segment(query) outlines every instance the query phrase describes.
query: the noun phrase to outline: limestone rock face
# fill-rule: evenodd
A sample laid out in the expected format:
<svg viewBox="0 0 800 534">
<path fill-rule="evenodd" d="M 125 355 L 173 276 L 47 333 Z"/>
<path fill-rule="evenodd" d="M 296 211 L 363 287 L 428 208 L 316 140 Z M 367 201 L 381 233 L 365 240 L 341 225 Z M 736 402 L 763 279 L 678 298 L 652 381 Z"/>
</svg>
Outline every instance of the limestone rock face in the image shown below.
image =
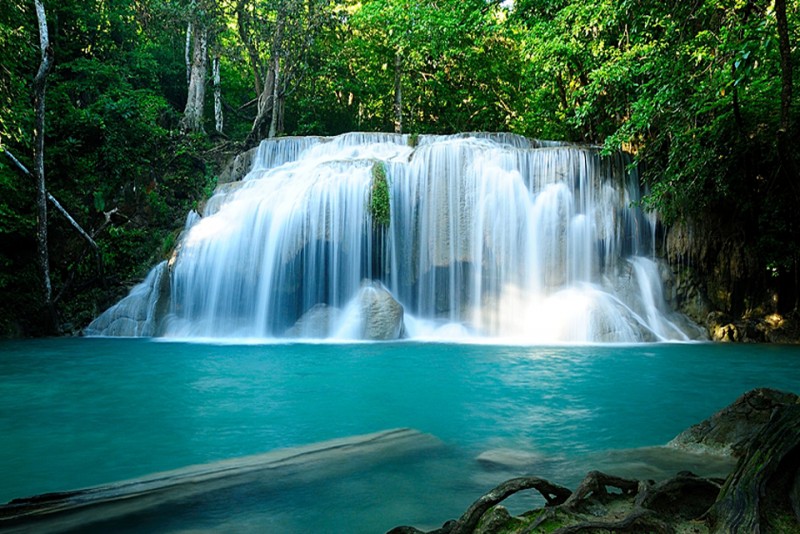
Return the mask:
<svg viewBox="0 0 800 534">
<path fill-rule="evenodd" d="M 713 341 L 724 342 L 737 342 L 744 341 L 744 337 L 738 326 L 731 321 L 723 312 L 711 312 L 708 316 L 706 323 L 710 336 Z"/>
<path fill-rule="evenodd" d="M 249 172 L 252 167 L 255 156 L 257 152 L 257 147 L 236 155 L 220 173 L 218 184 L 222 184 L 239 181 Z"/>
<path fill-rule="evenodd" d="M 404 310 L 402 306 L 380 282 L 374 281 L 364 281 L 358 296 L 358 301 L 362 323 L 362 338 L 368 340 L 386 340 L 399 339 L 403 333 L 403 324 Z"/>
<path fill-rule="evenodd" d="M 784 405 L 800 404 L 800 397 L 795 394 L 764 388 L 758 388 L 745 393 L 730 405 L 716 413 L 709 418 L 689 428 L 670 441 L 667 446 L 687 450 L 712 454 L 740 456 L 744 453 L 748 443 L 769 420 L 775 408 Z"/>
</svg>

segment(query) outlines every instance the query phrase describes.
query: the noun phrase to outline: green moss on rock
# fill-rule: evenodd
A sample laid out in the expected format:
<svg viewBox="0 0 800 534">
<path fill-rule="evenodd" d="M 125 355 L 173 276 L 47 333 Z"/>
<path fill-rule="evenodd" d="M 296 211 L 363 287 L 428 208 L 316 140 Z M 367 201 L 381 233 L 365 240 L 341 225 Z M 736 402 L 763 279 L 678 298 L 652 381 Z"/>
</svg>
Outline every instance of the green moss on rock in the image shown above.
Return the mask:
<svg viewBox="0 0 800 534">
<path fill-rule="evenodd" d="M 372 168 L 372 177 L 369 201 L 369 211 L 374 223 L 380 226 L 388 226 L 390 222 L 390 203 L 389 186 L 385 166 L 383 162 L 375 162 Z"/>
</svg>

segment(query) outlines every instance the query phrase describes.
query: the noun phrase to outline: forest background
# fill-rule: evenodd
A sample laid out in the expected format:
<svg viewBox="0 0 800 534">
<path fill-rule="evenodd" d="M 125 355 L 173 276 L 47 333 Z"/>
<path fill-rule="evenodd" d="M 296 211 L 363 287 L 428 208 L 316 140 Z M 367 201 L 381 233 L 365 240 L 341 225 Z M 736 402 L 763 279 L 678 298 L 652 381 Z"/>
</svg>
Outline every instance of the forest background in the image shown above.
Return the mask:
<svg viewBox="0 0 800 534">
<path fill-rule="evenodd" d="M 53 208 L 46 219 L 52 295 L 46 299 L 37 267 L 37 183 L 5 155 L 0 162 L 0 335 L 19 336 L 77 332 L 172 251 L 187 214 L 212 193 L 220 170 L 231 157 L 266 138 L 283 135 L 332 135 L 350 131 L 398 131 L 421 134 L 472 131 L 509 131 L 532 137 L 601 145 L 606 152 L 623 149 L 633 153 L 649 192 L 645 201 L 663 220 L 661 252 L 677 267 L 693 270 L 712 309 L 739 317 L 752 313 L 797 314 L 800 250 L 800 194 L 797 86 L 800 34 L 799 0 L 701 0 L 667 2 L 652 0 L 425 0 L 61 0 L 44 3 L 53 63 L 46 80 L 44 163 L 47 190 L 88 234 L 96 248 Z M 31 169 L 34 162 L 34 81 L 42 56 L 34 0 L 0 0 L 0 149 Z"/>
</svg>

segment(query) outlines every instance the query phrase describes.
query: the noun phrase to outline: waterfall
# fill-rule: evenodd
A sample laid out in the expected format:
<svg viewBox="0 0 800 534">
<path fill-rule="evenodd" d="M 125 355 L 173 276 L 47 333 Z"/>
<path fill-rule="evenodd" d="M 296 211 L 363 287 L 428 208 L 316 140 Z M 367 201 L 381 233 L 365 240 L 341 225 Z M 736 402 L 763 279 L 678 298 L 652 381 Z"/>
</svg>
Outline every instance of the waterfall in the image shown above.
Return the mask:
<svg viewBox="0 0 800 534">
<path fill-rule="evenodd" d="M 250 172 L 242 181 L 221 186 L 207 204 L 203 218 L 192 215 L 169 270 L 169 301 L 156 328 L 126 335 L 256 338 L 295 337 L 357 337 L 368 320 L 375 339 L 384 339 L 384 332 L 422 339 L 487 338 L 529 343 L 650 341 L 688 338 L 664 300 L 654 256 L 655 217 L 639 209 L 640 185 L 624 154 L 601 158 L 596 148 L 532 140 L 512 134 L 465 134 L 411 138 L 407 135 L 352 133 L 330 138 L 316 137 L 272 139 L 261 143 Z M 375 165 L 382 165 L 389 183 L 390 221 L 385 227 L 375 223 L 368 207 Z M 100 316 L 86 332 L 118 336 L 119 331 L 103 330 Z M 374 302 L 387 303 L 385 313 Z M 368 310 L 357 303 L 371 301 Z"/>
<path fill-rule="evenodd" d="M 160 309 L 164 304 L 165 289 L 164 284 L 167 280 L 168 263 L 164 260 L 152 269 L 144 281 L 134 287 L 127 296 L 107 310 L 90 324 L 83 333 L 87 335 L 123 336 L 138 337 L 150 337 L 158 334 Z"/>
</svg>

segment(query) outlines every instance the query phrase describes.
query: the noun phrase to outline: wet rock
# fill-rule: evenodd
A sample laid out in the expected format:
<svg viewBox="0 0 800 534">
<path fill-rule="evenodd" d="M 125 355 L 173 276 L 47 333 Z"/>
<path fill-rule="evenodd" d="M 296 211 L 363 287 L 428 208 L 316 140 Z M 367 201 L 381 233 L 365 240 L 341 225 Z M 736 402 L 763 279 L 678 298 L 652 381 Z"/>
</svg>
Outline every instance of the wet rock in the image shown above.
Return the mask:
<svg viewBox="0 0 800 534">
<path fill-rule="evenodd" d="M 364 281 L 358 296 L 358 300 L 362 323 L 362 338 L 368 340 L 388 340 L 399 339 L 403 333 L 403 324 L 404 310 L 402 306 L 380 282 L 374 281 Z"/>
<path fill-rule="evenodd" d="M 711 454 L 741 456 L 751 440 L 769 420 L 774 410 L 781 406 L 800 404 L 798 395 L 766 388 L 759 388 L 747 392 L 727 407 L 719 411 L 707 419 L 687 429 L 670 441 L 667 446 L 680 449 Z"/>
<path fill-rule="evenodd" d="M 319 303 L 315 305 L 304 313 L 293 326 L 286 330 L 284 334 L 287 337 L 324 338 L 330 334 L 331 329 L 339 319 L 341 312 L 338 308 Z"/>
<path fill-rule="evenodd" d="M 506 448 L 498 448 L 485 451 L 476 457 L 476 461 L 483 466 L 492 469 L 507 469 L 514 470 L 528 468 L 542 461 L 542 456 L 536 453 L 528 451 Z"/>
<path fill-rule="evenodd" d="M 86 336 L 104 336 L 149 337 L 158 335 L 161 323 L 166 313 L 166 305 L 169 301 L 170 287 L 170 277 L 168 273 L 168 265 L 165 260 L 152 270 L 144 281 L 134 287 L 126 297 L 99 316 L 83 331 Z"/>
<path fill-rule="evenodd" d="M 219 176 L 218 183 L 222 184 L 239 181 L 249 172 L 253 164 L 254 159 L 258 148 L 254 148 L 236 155 L 222 171 Z"/>
<path fill-rule="evenodd" d="M 708 314 L 706 321 L 706 325 L 708 329 L 710 337 L 712 341 L 725 342 L 738 342 L 743 340 L 743 336 L 739 329 L 725 313 L 716 311 Z"/>
</svg>

